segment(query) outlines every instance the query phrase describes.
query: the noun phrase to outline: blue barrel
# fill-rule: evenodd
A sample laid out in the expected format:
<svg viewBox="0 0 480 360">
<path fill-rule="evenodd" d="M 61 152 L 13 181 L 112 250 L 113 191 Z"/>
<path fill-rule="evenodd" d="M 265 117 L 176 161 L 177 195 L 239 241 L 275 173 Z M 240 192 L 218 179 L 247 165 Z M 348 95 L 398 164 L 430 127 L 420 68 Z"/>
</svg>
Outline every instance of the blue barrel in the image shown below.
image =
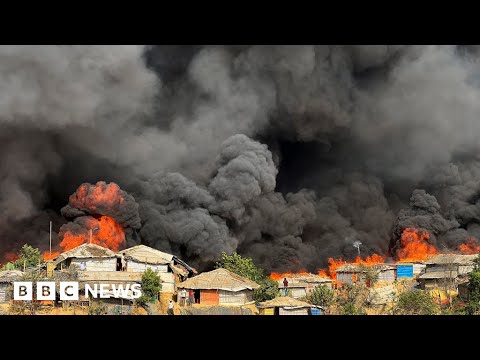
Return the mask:
<svg viewBox="0 0 480 360">
<path fill-rule="evenodd" d="M 321 315 L 321 309 L 313 308 L 311 308 L 311 315 Z"/>
<path fill-rule="evenodd" d="M 413 264 L 397 264 L 397 278 L 413 278 Z"/>
</svg>

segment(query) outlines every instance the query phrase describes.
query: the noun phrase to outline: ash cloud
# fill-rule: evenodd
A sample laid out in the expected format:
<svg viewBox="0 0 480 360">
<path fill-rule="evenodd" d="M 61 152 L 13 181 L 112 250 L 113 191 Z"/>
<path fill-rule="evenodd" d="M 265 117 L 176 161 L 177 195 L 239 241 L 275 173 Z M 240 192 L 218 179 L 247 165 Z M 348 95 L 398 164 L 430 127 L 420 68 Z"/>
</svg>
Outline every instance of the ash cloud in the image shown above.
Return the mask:
<svg viewBox="0 0 480 360">
<path fill-rule="evenodd" d="M 327 256 L 355 257 L 352 241 L 362 241 L 362 255 L 392 251 L 404 226 L 427 228 L 438 245 L 454 249 L 469 236 L 480 235 L 479 189 L 480 169 L 477 115 L 480 109 L 480 54 L 476 46 L 344 45 L 260 46 L 15 46 L 0 46 L 0 236 L 0 251 L 10 250 L 27 242 L 43 245 L 49 220 L 53 218 L 57 232 L 63 220 L 58 213 L 81 183 L 115 182 L 139 203 L 140 241 L 206 266 L 222 251 L 240 251 L 268 270 L 315 269 L 326 264 Z M 64 214 L 78 216 L 82 210 L 64 209 Z"/>
</svg>

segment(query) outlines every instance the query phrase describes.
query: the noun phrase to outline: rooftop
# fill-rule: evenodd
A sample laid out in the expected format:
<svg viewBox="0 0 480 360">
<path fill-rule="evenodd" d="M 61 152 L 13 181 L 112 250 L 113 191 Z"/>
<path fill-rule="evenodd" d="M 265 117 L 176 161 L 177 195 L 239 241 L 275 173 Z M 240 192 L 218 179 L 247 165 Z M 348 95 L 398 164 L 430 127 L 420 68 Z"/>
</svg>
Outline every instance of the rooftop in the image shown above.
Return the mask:
<svg viewBox="0 0 480 360">
<path fill-rule="evenodd" d="M 172 260 L 174 256 L 160 251 L 144 245 L 138 245 L 119 252 L 119 254 L 125 254 L 126 259 L 131 259 L 139 262 L 153 264 L 169 264 Z"/>
<path fill-rule="evenodd" d="M 452 278 L 456 278 L 458 274 L 456 271 L 430 271 L 432 272 L 427 272 L 419 276 L 418 279 L 441 279 Z"/>
<path fill-rule="evenodd" d="M 246 289 L 252 290 L 260 287 L 261 286 L 252 281 L 223 268 L 220 268 L 209 272 L 205 272 L 198 275 L 178 284 L 177 288 L 198 289 L 217 289 L 231 291 L 240 291 Z"/>
<path fill-rule="evenodd" d="M 477 255 L 470 255 L 448 254 L 441 254 L 435 256 L 431 258 L 425 262 L 427 265 L 446 264 L 470 265 L 473 265 L 473 260 L 477 258 L 479 256 Z"/>
<path fill-rule="evenodd" d="M 310 308 L 320 308 L 319 306 L 313 305 L 303 301 L 298 300 L 288 296 L 281 296 L 283 297 L 278 297 L 271 300 L 265 301 L 258 304 L 258 308 L 262 308 L 281 307 L 289 309 L 309 307 Z"/>
<path fill-rule="evenodd" d="M 18 270 L 8 270 L 4 271 L 1 271 L 0 274 L 0 283 L 10 283 L 16 280 L 22 276 L 23 274 L 23 272 Z"/>
<path fill-rule="evenodd" d="M 95 244 L 90 244 L 86 243 L 72 249 L 61 254 L 52 261 L 57 264 L 69 258 L 111 258 L 116 257 L 116 254 L 111 250 Z"/>
</svg>

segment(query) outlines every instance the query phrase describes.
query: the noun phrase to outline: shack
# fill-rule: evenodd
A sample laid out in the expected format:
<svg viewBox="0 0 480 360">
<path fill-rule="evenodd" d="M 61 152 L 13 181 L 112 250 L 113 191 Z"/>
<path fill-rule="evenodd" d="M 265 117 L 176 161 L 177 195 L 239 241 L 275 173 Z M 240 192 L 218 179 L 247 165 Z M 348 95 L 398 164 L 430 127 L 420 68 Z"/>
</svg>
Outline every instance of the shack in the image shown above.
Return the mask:
<svg viewBox="0 0 480 360">
<path fill-rule="evenodd" d="M 458 291 L 458 284 L 464 282 L 467 278 L 468 274 L 474 269 L 474 261 L 477 257 L 477 255 L 442 254 L 433 257 L 424 263 L 426 264 L 425 272 L 418 277 L 421 289 L 428 290 L 441 289 Z"/>
<path fill-rule="evenodd" d="M 311 293 L 316 287 L 321 285 L 325 286 L 330 289 L 332 288 L 333 280 L 329 278 L 313 274 L 293 274 L 289 276 L 288 275 L 287 279 L 289 283 L 288 286 L 289 293 L 293 298 L 297 299 L 305 297 Z M 278 285 L 279 289 L 283 289 L 283 278 L 278 280 Z"/>
<path fill-rule="evenodd" d="M 148 267 L 158 274 L 162 282 L 161 293 L 174 293 L 176 290 L 176 276 L 180 282 L 195 274 L 197 271 L 175 256 L 144 245 L 138 245 L 119 252 L 118 254 L 119 258 L 124 257 L 126 263 L 126 267 L 125 271 L 129 273 L 143 273 Z"/>
<path fill-rule="evenodd" d="M 11 299 L 11 294 L 8 288 L 12 286 L 13 282 L 19 279 L 23 274 L 23 272 L 16 270 L 8 270 L 0 272 L 0 303 L 8 303 Z"/>
<path fill-rule="evenodd" d="M 52 260 L 52 265 L 48 266 L 54 270 L 63 270 L 74 266 L 78 269 L 80 269 L 82 265 L 85 266 L 85 271 L 116 271 L 117 267 L 117 255 L 112 251 L 99 245 L 86 243 L 72 249 L 63 253 L 62 253 Z"/>
<path fill-rule="evenodd" d="M 323 314 L 323 308 L 293 298 L 288 296 L 282 296 L 263 302 L 259 303 L 257 306 L 260 315 L 304 315 Z"/>
<path fill-rule="evenodd" d="M 377 273 L 378 277 L 378 282 L 383 283 L 391 283 L 395 281 L 395 274 L 396 268 L 393 266 L 385 264 L 377 264 L 370 266 L 366 267 L 359 264 L 344 264 L 335 270 L 336 276 L 337 286 L 341 286 L 343 284 L 355 284 L 360 281 L 366 281 L 366 274 L 369 268 L 373 269 Z"/>
<path fill-rule="evenodd" d="M 220 268 L 209 272 L 202 273 L 178 284 L 177 288 L 185 288 L 188 292 L 190 289 L 194 290 L 195 303 L 207 305 L 242 305 L 253 302 L 253 290 L 261 287 L 256 283 L 223 268 Z"/>
</svg>

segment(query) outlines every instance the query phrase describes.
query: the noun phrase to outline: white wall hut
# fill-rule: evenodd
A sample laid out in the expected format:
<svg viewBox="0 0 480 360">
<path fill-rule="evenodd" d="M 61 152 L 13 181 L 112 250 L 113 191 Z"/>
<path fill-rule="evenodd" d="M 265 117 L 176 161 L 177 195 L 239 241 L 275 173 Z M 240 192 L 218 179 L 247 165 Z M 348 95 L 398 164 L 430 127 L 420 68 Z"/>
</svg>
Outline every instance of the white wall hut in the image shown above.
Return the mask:
<svg viewBox="0 0 480 360">
<path fill-rule="evenodd" d="M 162 293 L 167 292 L 175 293 L 176 289 L 176 282 L 175 275 L 178 275 L 179 278 L 183 280 L 196 273 L 195 269 L 189 266 L 175 256 L 144 245 L 138 245 L 118 252 L 118 256 L 125 258 L 127 273 L 142 273 L 148 268 L 149 268 L 156 272 L 162 281 Z"/>
<path fill-rule="evenodd" d="M 243 277 L 223 268 L 220 268 L 209 272 L 205 272 L 198 275 L 178 284 L 177 288 L 185 288 L 187 291 L 191 289 L 195 291 L 195 298 L 200 304 L 209 305 L 227 304 L 232 305 L 242 305 L 253 301 L 253 290 L 261 287 L 256 283 Z"/>
<path fill-rule="evenodd" d="M 85 263 L 85 271 L 116 271 L 117 267 L 117 258 L 114 252 L 101 246 L 94 244 L 83 244 L 81 245 L 63 253 L 62 253 L 53 260 L 53 266 L 55 270 L 59 270 L 66 269 L 73 265 L 79 269 L 82 263 Z"/>
<path fill-rule="evenodd" d="M 288 282 L 288 291 L 291 296 L 296 299 L 302 298 L 308 295 L 318 286 L 322 285 L 328 288 L 332 289 L 333 280 L 329 278 L 313 274 L 293 274 L 286 277 Z M 277 280 L 279 289 L 283 289 L 283 277 L 282 279 Z"/>
</svg>

